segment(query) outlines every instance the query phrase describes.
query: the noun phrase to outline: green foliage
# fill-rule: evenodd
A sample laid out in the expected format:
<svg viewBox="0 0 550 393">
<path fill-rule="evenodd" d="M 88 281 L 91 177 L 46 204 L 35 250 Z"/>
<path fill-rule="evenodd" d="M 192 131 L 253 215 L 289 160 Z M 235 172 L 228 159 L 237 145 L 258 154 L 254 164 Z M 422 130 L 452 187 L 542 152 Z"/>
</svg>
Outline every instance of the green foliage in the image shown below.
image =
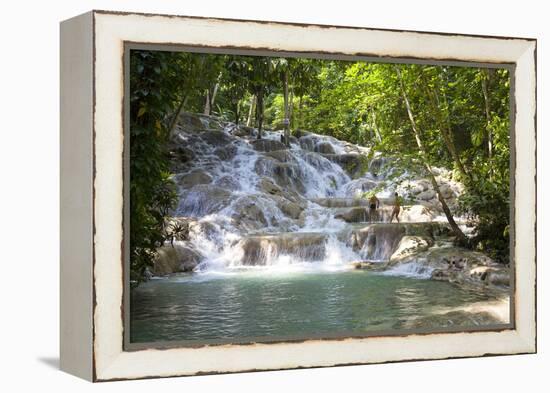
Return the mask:
<svg viewBox="0 0 550 393">
<path fill-rule="evenodd" d="M 241 115 L 241 101 L 247 92 L 249 84 L 247 77 L 248 63 L 242 56 L 228 56 L 225 62 L 225 72 L 222 73 L 222 89 L 228 99 L 232 120 L 237 124 L 239 124 Z"/>
<path fill-rule="evenodd" d="M 509 148 L 509 123 L 508 116 L 502 118 L 494 113 L 492 119 L 488 126 L 492 130 L 493 142 L 493 154 L 490 159 L 482 154 L 475 154 L 471 165 L 474 175 L 467 185 L 467 190 L 459 198 L 460 213 L 468 215 L 474 221 L 476 230 L 474 242 L 478 249 L 487 252 L 494 258 L 505 263 L 509 262 L 509 250 L 510 204 L 509 195 L 510 191 Z M 472 148 L 468 150 L 473 154 L 477 149 Z"/>
<path fill-rule="evenodd" d="M 130 63 L 131 70 L 130 87 L 130 197 L 130 245 L 131 279 L 139 282 L 144 276 L 145 269 L 152 264 L 155 251 L 166 239 L 164 228 L 165 217 L 176 201 L 175 185 L 170 178 L 168 157 L 166 147 L 168 136 L 167 127 L 164 121 L 166 114 L 172 112 L 174 99 L 172 84 L 177 74 L 173 68 L 174 64 L 170 54 L 164 52 L 132 51 Z"/>
</svg>

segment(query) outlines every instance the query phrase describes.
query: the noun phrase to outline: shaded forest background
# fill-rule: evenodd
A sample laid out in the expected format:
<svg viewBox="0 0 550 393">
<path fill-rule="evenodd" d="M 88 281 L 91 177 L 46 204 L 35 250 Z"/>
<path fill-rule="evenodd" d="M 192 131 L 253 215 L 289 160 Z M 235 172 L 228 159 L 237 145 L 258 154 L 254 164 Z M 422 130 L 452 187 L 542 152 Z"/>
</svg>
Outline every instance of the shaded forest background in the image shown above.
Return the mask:
<svg viewBox="0 0 550 393">
<path fill-rule="evenodd" d="M 176 188 L 171 178 L 167 145 L 181 112 L 192 112 L 215 116 L 245 126 L 258 128 L 258 139 L 264 129 L 283 129 L 287 145 L 291 135 L 304 129 L 370 148 L 391 158 L 396 176 L 421 174 L 429 178 L 437 191 L 433 167 L 443 167 L 453 171 L 453 177 L 464 184 L 465 192 L 459 199 L 459 211 L 450 212 L 443 198 L 438 198 L 460 245 L 482 251 L 504 264 L 509 261 L 510 189 L 510 75 L 507 69 L 375 63 L 288 58 L 201 54 L 181 52 L 141 51 L 132 50 L 130 64 L 130 225 L 131 263 L 132 279 L 140 281 L 146 267 L 152 264 L 155 251 L 166 239 L 165 219 L 177 200 Z M 468 217 L 475 228 L 474 237 L 466 237 L 453 220 L 456 214 Z"/>
</svg>

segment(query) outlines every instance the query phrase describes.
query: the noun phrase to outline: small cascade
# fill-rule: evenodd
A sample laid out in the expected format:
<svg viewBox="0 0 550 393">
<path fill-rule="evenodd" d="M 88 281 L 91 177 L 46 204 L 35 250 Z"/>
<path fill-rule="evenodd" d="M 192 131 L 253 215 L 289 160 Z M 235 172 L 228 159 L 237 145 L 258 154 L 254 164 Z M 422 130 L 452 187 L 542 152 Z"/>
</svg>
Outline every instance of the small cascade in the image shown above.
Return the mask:
<svg viewBox="0 0 550 393">
<path fill-rule="evenodd" d="M 292 263 L 317 262 L 321 262 L 325 259 L 326 251 L 327 235 L 320 233 L 278 233 L 280 234 L 257 236 L 248 236 L 241 239 L 236 247 L 242 248 L 242 256 L 240 260 L 231 262 L 232 265 L 266 265 L 270 266 L 277 265 L 284 265 Z"/>
<path fill-rule="evenodd" d="M 425 279 L 430 278 L 434 269 L 432 267 L 428 266 L 415 262 L 409 262 L 407 263 L 399 264 L 383 272 L 382 274 L 387 275 L 404 276 L 408 277 L 421 278 Z"/>
<path fill-rule="evenodd" d="M 374 261 L 388 261 L 393 253 L 397 248 L 402 237 L 406 234 L 406 230 L 403 225 L 383 224 L 372 224 L 355 232 L 355 247 L 363 260 Z"/>
</svg>

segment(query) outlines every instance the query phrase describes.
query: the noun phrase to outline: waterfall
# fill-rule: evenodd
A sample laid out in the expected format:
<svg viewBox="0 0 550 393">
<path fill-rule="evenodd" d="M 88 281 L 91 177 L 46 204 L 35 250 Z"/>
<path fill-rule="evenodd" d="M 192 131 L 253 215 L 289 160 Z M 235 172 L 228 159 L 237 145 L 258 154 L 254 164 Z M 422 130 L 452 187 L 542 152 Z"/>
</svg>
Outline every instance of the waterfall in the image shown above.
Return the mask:
<svg viewBox="0 0 550 393">
<path fill-rule="evenodd" d="M 201 115 L 198 122 L 193 120 L 197 115 L 184 114 L 188 119 L 180 123 L 170 145 L 173 158 L 174 179 L 179 187 L 179 201 L 172 214 L 174 219 L 187 223 L 190 228 L 188 236 L 180 242 L 202 256 L 196 271 L 224 270 L 236 268 L 306 266 L 322 268 L 349 267 L 354 262 L 363 260 L 383 262 L 389 259 L 406 231 L 402 225 L 388 224 L 374 224 L 388 221 L 392 208 L 391 200 L 385 197 L 393 194 L 393 190 L 384 187 L 385 172 L 389 166 L 389 160 L 377 155 L 370 162 L 366 173 L 357 172 L 369 150 L 326 136 L 303 132 L 297 138 L 293 137 L 289 148 L 280 142 L 282 131 L 264 131 L 264 142 L 258 143 L 255 130 Z M 435 213 L 426 211 L 426 206 L 413 206 L 411 212 L 402 211 L 404 221 L 427 221 L 433 219 Z M 376 211 L 372 211 L 363 193 L 376 189 L 381 205 Z"/>
</svg>

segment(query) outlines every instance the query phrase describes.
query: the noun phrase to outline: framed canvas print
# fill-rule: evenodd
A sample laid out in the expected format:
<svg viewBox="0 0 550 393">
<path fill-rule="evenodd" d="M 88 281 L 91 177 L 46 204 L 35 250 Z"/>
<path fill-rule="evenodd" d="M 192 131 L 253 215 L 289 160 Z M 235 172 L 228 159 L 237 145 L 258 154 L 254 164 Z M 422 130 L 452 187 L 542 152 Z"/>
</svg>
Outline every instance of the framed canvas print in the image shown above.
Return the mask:
<svg viewBox="0 0 550 393">
<path fill-rule="evenodd" d="M 97 381 L 527 353 L 536 352 L 536 40 L 347 27 L 94 11 L 61 23 L 61 369 L 89 380 Z"/>
</svg>

